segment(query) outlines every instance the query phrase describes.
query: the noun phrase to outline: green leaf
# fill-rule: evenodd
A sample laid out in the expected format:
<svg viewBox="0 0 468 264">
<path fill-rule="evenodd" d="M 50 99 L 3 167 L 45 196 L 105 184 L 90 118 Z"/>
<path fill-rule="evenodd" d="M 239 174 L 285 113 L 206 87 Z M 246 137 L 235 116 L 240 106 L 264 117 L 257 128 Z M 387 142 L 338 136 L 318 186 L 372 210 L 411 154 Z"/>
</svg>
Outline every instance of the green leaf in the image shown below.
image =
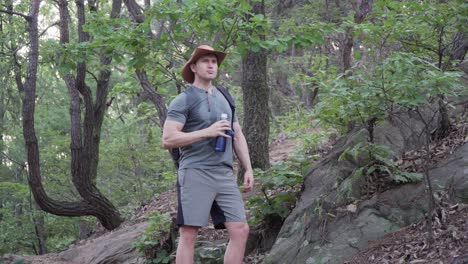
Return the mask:
<svg viewBox="0 0 468 264">
<path fill-rule="evenodd" d="M 358 50 L 354 50 L 354 59 L 357 60 L 361 60 L 362 58 L 362 51 Z"/>
</svg>

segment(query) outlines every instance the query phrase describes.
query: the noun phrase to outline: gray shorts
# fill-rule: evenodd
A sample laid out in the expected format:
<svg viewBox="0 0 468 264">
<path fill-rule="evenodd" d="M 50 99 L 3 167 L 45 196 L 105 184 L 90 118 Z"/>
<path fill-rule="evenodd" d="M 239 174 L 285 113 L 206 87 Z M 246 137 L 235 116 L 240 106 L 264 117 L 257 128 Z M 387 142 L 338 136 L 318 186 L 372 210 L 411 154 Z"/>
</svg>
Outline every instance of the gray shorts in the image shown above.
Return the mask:
<svg viewBox="0 0 468 264">
<path fill-rule="evenodd" d="M 231 168 L 224 167 L 204 169 L 194 168 L 190 168 L 180 169 L 178 173 L 177 189 L 178 191 L 178 203 L 177 224 L 180 226 L 197 226 L 202 227 L 208 225 L 208 217 L 211 213 L 213 223 L 216 229 L 220 229 L 225 228 L 224 222 L 246 222 L 244 203 Z"/>
</svg>

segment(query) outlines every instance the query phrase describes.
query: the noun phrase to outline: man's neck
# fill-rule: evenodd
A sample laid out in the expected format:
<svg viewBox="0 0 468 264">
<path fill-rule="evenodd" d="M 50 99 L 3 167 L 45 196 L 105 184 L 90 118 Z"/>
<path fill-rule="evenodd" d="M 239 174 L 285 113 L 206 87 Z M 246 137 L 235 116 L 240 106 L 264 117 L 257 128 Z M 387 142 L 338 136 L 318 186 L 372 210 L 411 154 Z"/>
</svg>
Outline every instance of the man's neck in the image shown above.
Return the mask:
<svg viewBox="0 0 468 264">
<path fill-rule="evenodd" d="M 214 86 L 213 86 L 211 81 L 204 82 L 199 80 L 195 80 L 192 85 L 198 88 L 202 89 L 206 91 L 211 92 Z"/>
</svg>

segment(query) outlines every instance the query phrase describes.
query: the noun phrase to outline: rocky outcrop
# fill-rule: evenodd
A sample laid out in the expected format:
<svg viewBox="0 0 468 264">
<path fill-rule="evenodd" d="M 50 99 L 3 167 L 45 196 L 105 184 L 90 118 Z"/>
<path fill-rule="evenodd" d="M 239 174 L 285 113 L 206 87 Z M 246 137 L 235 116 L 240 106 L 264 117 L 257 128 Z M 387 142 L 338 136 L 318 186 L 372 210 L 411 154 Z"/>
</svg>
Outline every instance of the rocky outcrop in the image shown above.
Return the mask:
<svg viewBox="0 0 468 264">
<path fill-rule="evenodd" d="M 136 224 L 120 228 L 118 230 L 109 232 L 94 239 L 87 240 L 81 245 L 76 245 L 69 249 L 58 254 L 60 258 L 71 263 L 102 264 L 112 264 L 116 263 L 123 264 L 143 264 L 145 260 L 140 255 L 134 248 L 132 244 L 135 239 L 143 233 L 148 227 L 148 222 L 135 223 Z"/>
<path fill-rule="evenodd" d="M 286 220 L 270 253 L 266 257 L 263 263 L 341 263 L 348 259 L 359 251 L 367 247 L 368 241 L 378 239 L 387 234 L 422 219 L 428 208 L 427 195 L 424 182 L 403 185 L 396 187 L 374 196 L 366 201 L 351 201 L 344 198 L 339 191 L 339 187 L 360 164 L 349 160 L 337 161 L 340 154 L 347 148 L 365 140 L 367 135 L 364 130 L 353 133 L 350 137 L 341 140 L 327 158 L 313 167 L 304 183 L 304 189 L 296 207 Z M 381 127 L 375 128 L 376 143 L 389 146 L 397 155 L 421 146 L 425 139 L 421 136 L 423 125 L 412 113 L 407 113 Z M 452 188 L 454 195 L 460 199 L 468 199 L 468 144 L 465 144 L 447 159 L 440 162 L 430 172 L 430 176 L 436 189 Z"/>
<path fill-rule="evenodd" d="M 145 232 L 149 225 L 148 222 L 128 222 L 116 230 L 107 232 L 97 237 L 81 241 L 77 244 L 72 245 L 69 249 L 58 253 L 54 253 L 38 256 L 23 256 L 7 255 L 0 258 L 0 263 L 11 264 L 23 263 L 28 264 L 141 264 L 145 263 L 145 259 L 141 255 L 141 253 L 137 252 L 133 244 L 136 239 Z"/>
</svg>

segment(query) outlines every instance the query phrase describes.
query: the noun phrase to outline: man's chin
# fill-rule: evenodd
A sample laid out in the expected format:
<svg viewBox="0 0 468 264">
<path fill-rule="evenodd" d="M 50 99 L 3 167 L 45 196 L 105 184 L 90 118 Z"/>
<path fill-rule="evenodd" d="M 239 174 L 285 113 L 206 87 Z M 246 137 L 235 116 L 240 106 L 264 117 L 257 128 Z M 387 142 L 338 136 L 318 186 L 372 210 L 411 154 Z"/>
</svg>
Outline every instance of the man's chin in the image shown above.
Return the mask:
<svg viewBox="0 0 468 264">
<path fill-rule="evenodd" d="M 204 78 L 202 78 L 206 80 L 204 81 L 212 81 L 216 79 L 216 76 L 207 76 Z"/>
</svg>

